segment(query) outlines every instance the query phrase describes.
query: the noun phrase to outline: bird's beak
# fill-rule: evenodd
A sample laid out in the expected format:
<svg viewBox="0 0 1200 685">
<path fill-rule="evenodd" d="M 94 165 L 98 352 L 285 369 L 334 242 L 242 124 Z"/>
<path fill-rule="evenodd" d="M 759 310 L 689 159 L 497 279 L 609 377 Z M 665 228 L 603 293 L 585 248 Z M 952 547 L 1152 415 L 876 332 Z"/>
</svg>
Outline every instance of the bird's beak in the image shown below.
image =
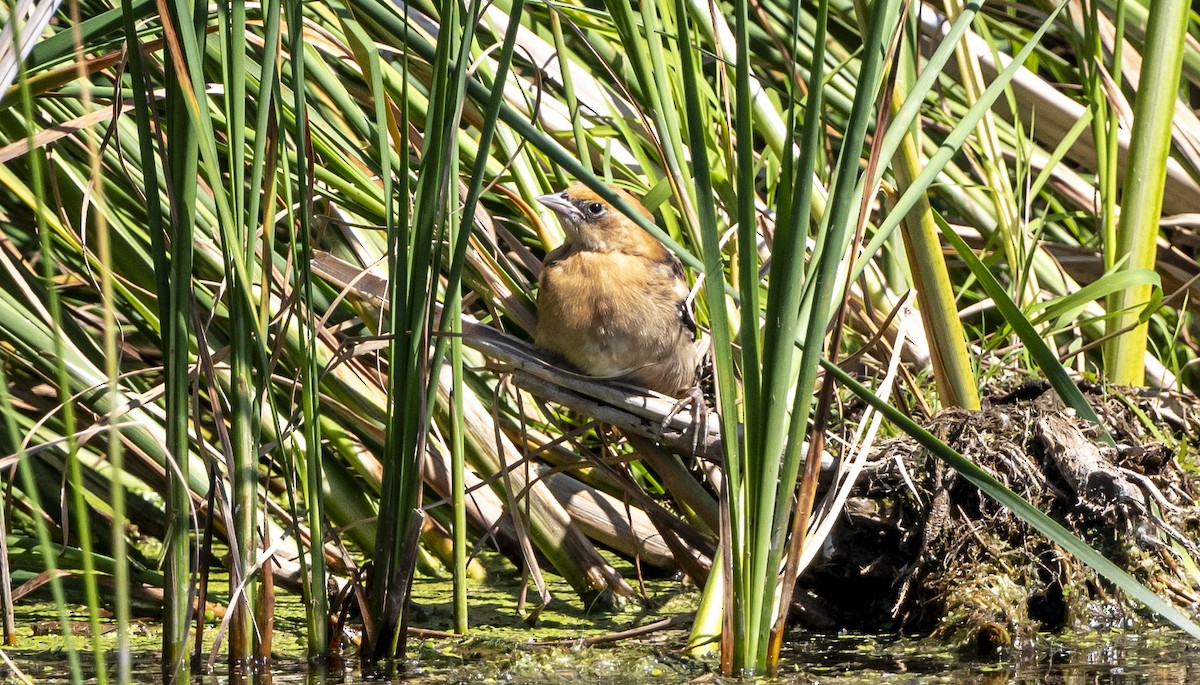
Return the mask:
<svg viewBox="0 0 1200 685">
<path fill-rule="evenodd" d="M 562 196 L 562 193 L 554 193 L 537 197 L 537 201 L 553 211 L 565 220 L 574 220 L 579 218 L 580 212 L 572 203 Z"/>
</svg>

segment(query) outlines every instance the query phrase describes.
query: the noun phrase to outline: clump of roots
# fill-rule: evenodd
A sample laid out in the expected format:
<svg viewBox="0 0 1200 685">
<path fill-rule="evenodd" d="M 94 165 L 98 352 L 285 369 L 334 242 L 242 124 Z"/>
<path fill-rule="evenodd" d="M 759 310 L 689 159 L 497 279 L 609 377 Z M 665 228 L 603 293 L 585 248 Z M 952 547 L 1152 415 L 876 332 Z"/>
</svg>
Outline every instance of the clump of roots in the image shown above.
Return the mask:
<svg viewBox="0 0 1200 685">
<path fill-rule="evenodd" d="M 889 627 L 917 633 L 934 633 L 956 644 L 990 652 L 1026 640 L 1036 632 L 1071 627 L 1112 625 L 1135 619 L 1134 607 L 1091 571 L 907 437 L 883 443 L 819 561 L 803 578 L 813 624 L 874 630 Z M 1184 446 L 1195 433 L 1194 407 L 1179 397 L 1161 394 L 1123 395 L 1090 387 L 1088 396 L 1117 445 L 1107 446 L 1098 428 L 1064 408 L 1045 383 L 1027 383 L 1008 393 L 988 398 L 982 411 L 947 410 L 937 415 L 928 427 L 934 434 L 1148 586 L 1185 608 L 1200 605 L 1195 560 L 1200 558 L 1194 543 L 1200 518 L 1191 485 L 1174 450 L 1152 438 L 1149 426 L 1168 440 Z"/>
</svg>

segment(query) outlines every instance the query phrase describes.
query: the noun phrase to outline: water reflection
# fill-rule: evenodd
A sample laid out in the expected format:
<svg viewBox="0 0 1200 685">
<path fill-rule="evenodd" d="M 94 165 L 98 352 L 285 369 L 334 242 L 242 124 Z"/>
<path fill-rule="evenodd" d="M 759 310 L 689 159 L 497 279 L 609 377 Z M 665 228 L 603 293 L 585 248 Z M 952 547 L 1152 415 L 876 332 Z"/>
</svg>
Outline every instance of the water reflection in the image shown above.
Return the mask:
<svg viewBox="0 0 1200 685">
<path fill-rule="evenodd" d="M 793 634 L 785 647 L 781 677 L 770 682 L 776 685 L 795 685 L 811 683 L 979 683 L 995 685 L 1011 683 L 1172 685 L 1200 682 L 1200 650 L 1183 635 L 1163 630 L 1136 635 L 1116 633 L 1038 637 L 1034 644 L 991 660 L 948 650 L 932 640 L 898 639 L 890 636 Z M 225 665 L 218 665 L 215 671 L 193 670 L 190 682 L 196 685 L 254 685 L 370 683 L 405 683 L 413 685 L 502 682 L 512 684 L 601 683 L 605 685 L 686 684 L 699 682 L 716 684 L 752 682 L 721 678 L 710 672 L 714 664 L 679 658 L 679 646 L 671 635 L 652 643 L 580 648 L 481 647 L 469 638 L 459 641 L 426 641 L 409 661 L 366 668 L 353 659 L 313 666 L 300 659 L 277 659 L 257 673 L 230 673 Z M 4 651 L 27 678 L 38 683 L 70 683 L 63 652 Z M 156 652 L 135 655 L 134 683 L 163 682 Z M 21 683 L 21 678 L 7 666 L 0 664 L 0 680 Z"/>
<path fill-rule="evenodd" d="M 1154 630 L 1140 634 L 1120 633 L 1098 633 L 1067 636 L 1038 636 L 1032 644 L 988 660 L 969 653 L 948 651 L 931 640 L 910 640 L 865 635 L 799 636 L 791 644 L 787 658 L 812 680 L 824 683 L 876 682 L 901 683 L 941 682 L 946 683 L 1045 683 L 1071 685 L 1116 684 L 1170 685 L 1200 682 L 1200 649 L 1182 633 Z"/>
</svg>

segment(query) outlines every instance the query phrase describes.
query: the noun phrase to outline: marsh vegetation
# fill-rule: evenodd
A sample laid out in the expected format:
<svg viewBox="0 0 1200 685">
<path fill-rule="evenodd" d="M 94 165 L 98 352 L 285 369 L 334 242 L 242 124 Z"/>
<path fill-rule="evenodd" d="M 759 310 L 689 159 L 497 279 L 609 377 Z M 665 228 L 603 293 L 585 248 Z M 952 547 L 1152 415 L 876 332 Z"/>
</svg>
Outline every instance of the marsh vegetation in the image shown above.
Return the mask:
<svg viewBox="0 0 1200 685">
<path fill-rule="evenodd" d="M 5 609 L 49 592 L 71 677 L 129 680 L 135 616 L 157 617 L 165 673 L 185 677 L 198 652 L 249 669 L 271 658 L 279 598 L 301 598 L 305 658 L 392 659 L 423 629 L 471 635 L 474 588 L 499 572 L 517 578 L 508 609 L 533 631 L 556 606 L 581 608 L 580 624 L 655 604 L 646 580 L 671 577 L 696 603 L 676 653 L 733 676 L 774 670 L 783 648 L 814 628 L 933 633 L 949 643 L 1014 654 L 1047 629 L 1170 623 L 1194 640 L 1199 586 L 1194 475 L 1200 142 L 1200 26 L 1181 0 L 984 3 L 619 0 L 556 3 L 354 0 L 246 2 L 39 0 L 0 8 L 17 51 L 0 52 L 0 449 Z M 573 371 L 532 345 L 540 261 L 563 240 L 560 226 L 534 199 L 578 179 L 620 209 L 609 182 L 630 190 L 653 214 L 630 217 L 680 258 L 709 360 L 700 407 Z M 413 609 L 413 580 L 442 573 L 451 578 L 446 614 Z M 229 574 L 223 593 L 208 583 L 214 568 Z"/>
</svg>

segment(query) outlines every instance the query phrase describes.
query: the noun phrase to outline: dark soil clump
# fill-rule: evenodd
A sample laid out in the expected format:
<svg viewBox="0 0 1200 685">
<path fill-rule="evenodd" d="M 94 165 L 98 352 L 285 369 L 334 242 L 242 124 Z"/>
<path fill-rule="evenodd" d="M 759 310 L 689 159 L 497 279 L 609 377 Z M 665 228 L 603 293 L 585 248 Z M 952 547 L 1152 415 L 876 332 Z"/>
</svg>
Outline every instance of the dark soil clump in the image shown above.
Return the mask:
<svg viewBox="0 0 1200 685">
<path fill-rule="evenodd" d="M 1116 626 L 1137 618 L 1133 605 L 1098 576 L 906 436 L 883 442 L 862 477 L 822 555 L 800 579 L 805 595 L 799 621 L 814 627 L 933 633 L 956 644 L 988 652 L 1031 639 L 1036 632 L 1066 628 Z M 1046 383 L 1029 382 L 987 398 L 981 411 L 945 410 L 927 425 L 931 432 L 1152 589 L 1186 609 L 1199 606 L 1196 539 L 1199 517 L 1186 449 L 1196 438 L 1196 400 L 1171 393 L 1083 387 L 1116 446 L 1107 444 L 1100 429 L 1064 407 Z"/>
</svg>

